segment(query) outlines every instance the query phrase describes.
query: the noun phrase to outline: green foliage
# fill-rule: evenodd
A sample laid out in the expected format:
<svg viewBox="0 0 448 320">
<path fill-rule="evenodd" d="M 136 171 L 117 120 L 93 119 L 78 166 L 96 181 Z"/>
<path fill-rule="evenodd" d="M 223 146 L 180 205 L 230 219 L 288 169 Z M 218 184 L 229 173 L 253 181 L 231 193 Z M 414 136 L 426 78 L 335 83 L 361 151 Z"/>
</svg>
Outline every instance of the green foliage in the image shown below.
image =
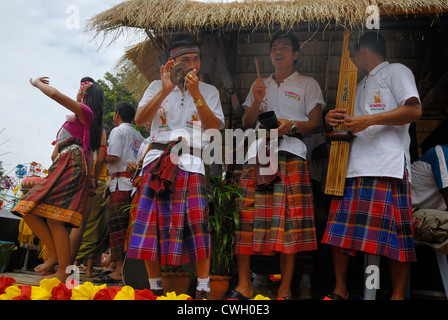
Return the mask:
<svg viewBox="0 0 448 320">
<path fill-rule="evenodd" d="M 210 208 L 209 217 L 209 221 L 211 236 L 211 245 L 212 249 L 211 260 L 211 274 L 216 275 L 235 275 L 236 271 L 236 264 L 234 250 L 235 237 L 234 232 L 239 223 L 239 211 L 236 207 L 235 201 L 237 197 L 241 197 L 242 188 L 233 180 L 225 180 L 220 176 L 216 178 L 208 175 L 210 182 L 207 196 Z"/>
<path fill-rule="evenodd" d="M 113 121 L 114 111 L 114 106 L 120 102 L 125 101 L 130 102 L 137 109 L 138 103 L 133 95 L 127 91 L 123 84 L 122 85 L 125 74 L 125 70 L 123 70 L 114 75 L 108 72 L 105 74 L 104 79 L 100 79 L 97 81 L 101 86 L 104 92 L 105 96 L 104 108 L 103 117 L 103 124 L 107 125 L 111 130 L 116 126 Z M 138 127 L 133 123 L 134 128 L 142 134 L 146 138 L 149 134 L 144 127 Z"/>
</svg>

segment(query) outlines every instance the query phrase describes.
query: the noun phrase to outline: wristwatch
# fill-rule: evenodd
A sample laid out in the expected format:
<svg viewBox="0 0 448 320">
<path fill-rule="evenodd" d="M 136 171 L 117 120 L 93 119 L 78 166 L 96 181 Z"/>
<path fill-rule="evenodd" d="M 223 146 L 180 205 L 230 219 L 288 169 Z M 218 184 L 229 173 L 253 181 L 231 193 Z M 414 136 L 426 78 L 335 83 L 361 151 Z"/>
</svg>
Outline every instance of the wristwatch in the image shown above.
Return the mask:
<svg viewBox="0 0 448 320">
<path fill-rule="evenodd" d="M 297 128 L 298 128 L 296 123 L 297 122 L 293 121 L 292 120 L 293 124 L 289 132 L 291 134 L 295 134 L 297 132 Z"/>
<path fill-rule="evenodd" d="M 194 101 L 194 104 L 198 107 L 202 107 L 204 105 L 204 101 L 202 97 L 200 97 L 200 98 Z"/>
</svg>

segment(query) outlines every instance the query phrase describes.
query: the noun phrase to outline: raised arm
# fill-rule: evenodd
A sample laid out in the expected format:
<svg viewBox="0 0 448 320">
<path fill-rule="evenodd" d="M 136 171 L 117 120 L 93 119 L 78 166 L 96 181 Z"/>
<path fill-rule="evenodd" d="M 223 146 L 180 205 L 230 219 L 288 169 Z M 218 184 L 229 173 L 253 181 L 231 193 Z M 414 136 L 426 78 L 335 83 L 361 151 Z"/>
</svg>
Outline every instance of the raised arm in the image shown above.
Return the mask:
<svg viewBox="0 0 448 320">
<path fill-rule="evenodd" d="M 30 82 L 34 87 L 39 89 L 46 95 L 67 109 L 76 114 L 81 123 L 83 123 L 83 116 L 82 109 L 80 103 L 63 94 L 53 87 L 49 85 L 49 77 L 40 77 L 33 80 L 31 77 Z"/>
<path fill-rule="evenodd" d="M 144 105 L 139 108 L 138 109 L 135 116 L 134 121 L 137 126 L 142 126 L 148 123 L 152 123 L 153 118 L 157 112 L 158 108 L 163 101 L 171 92 L 175 87 L 172 83 L 170 79 L 170 70 L 175 64 L 174 60 L 170 59 L 166 64 L 162 66 L 160 70 L 162 85 L 162 87 L 158 93 L 150 100 Z"/>
</svg>

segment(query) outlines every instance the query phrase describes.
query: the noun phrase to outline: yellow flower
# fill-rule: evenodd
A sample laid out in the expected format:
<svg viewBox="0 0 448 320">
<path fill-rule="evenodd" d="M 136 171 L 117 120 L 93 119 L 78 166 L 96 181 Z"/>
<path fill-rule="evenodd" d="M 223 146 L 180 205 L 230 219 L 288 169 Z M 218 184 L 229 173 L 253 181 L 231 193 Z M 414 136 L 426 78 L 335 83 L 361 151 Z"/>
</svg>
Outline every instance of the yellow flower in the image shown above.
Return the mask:
<svg viewBox="0 0 448 320">
<path fill-rule="evenodd" d="M 32 286 L 23 286 L 19 287 L 18 285 L 12 285 L 5 289 L 5 293 L 1 295 L 0 296 L 0 300 L 12 300 L 19 297 L 23 295 L 28 295 L 28 297 L 32 300 L 47 300 L 51 299 L 51 292 L 48 292 L 48 290 L 44 288 Z M 28 291 L 23 292 L 21 287 L 26 287 Z"/>
<path fill-rule="evenodd" d="M 52 296 L 51 295 L 51 291 L 49 292 L 46 288 L 38 287 L 32 287 L 31 294 L 31 300 L 50 300 Z"/>
<path fill-rule="evenodd" d="M 39 287 L 44 289 L 48 291 L 51 294 L 53 288 L 58 286 L 61 282 L 58 278 L 53 278 L 49 279 L 44 279 L 40 281 L 39 286 Z"/>
<path fill-rule="evenodd" d="M 72 289 L 72 295 L 71 300 L 93 300 L 93 299 L 98 291 L 107 287 L 107 285 L 105 284 L 98 286 L 94 285 L 90 282 L 85 282 L 85 283 L 79 286 Z"/>
<path fill-rule="evenodd" d="M 114 300 L 135 300 L 135 292 L 133 288 L 129 286 L 124 286 L 116 295 L 114 298 Z"/>
<path fill-rule="evenodd" d="M 250 300 L 272 300 L 268 297 L 262 296 L 263 295 L 259 294 L 257 295 L 252 299 Z"/>
<path fill-rule="evenodd" d="M 159 300 L 184 300 L 191 299 L 191 297 L 189 295 L 185 294 L 176 295 L 176 293 L 174 292 L 169 292 L 165 295 L 167 296 L 160 296 L 156 299 Z"/>
<path fill-rule="evenodd" d="M 7 288 L 6 288 L 4 293 L 0 295 L 0 300 L 11 300 L 15 297 L 19 296 L 21 293 L 21 289 L 16 285 L 12 285 Z"/>
</svg>

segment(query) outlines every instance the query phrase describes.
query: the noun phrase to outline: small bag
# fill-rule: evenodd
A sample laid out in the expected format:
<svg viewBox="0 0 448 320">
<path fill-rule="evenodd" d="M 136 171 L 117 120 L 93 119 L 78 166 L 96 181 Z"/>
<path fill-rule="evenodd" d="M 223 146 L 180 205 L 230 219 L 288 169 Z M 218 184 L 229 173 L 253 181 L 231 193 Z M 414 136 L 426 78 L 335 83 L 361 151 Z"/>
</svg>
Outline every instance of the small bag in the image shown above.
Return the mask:
<svg viewBox="0 0 448 320">
<path fill-rule="evenodd" d="M 258 119 L 258 120 L 262 125 L 265 128 L 269 130 L 278 128 L 280 125 L 279 121 L 278 120 L 274 111 L 269 111 L 259 114 Z"/>
</svg>

